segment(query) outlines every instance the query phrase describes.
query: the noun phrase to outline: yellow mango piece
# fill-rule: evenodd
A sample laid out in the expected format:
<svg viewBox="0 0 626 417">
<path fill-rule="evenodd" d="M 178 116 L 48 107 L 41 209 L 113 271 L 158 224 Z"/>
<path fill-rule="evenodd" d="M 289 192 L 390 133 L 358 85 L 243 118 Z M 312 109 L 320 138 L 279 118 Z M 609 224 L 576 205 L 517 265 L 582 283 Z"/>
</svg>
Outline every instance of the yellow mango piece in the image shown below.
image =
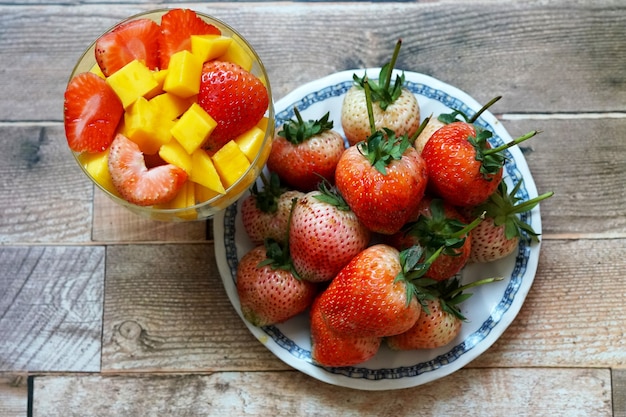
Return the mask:
<svg viewBox="0 0 626 417">
<path fill-rule="evenodd" d="M 108 167 L 108 159 L 109 149 L 106 150 L 98 153 L 90 153 L 84 152 L 77 156 L 81 164 L 93 179 L 101 186 L 112 194 L 121 198 L 121 196 L 113 184 Z"/>
<path fill-rule="evenodd" d="M 258 154 L 261 148 L 261 146 L 265 137 L 265 131 L 255 126 L 237 137 L 234 140 L 241 150 L 245 155 L 250 163 L 254 161 Z"/>
<path fill-rule="evenodd" d="M 189 178 L 192 182 L 199 184 L 211 190 L 220 194 L 225 194 L 225 189 L 218 173 L 210 156 L 202 149 L 198 149 L 191 155 L 192 163 L 192 169 Z"/>
<path fill-rule="evenodd" d="M 232 41 L 233 40 L 229 37 L 218 35 L 193 35 L 190 37 L 191 43 L 191 52 L 200 59 L 203 63 L 214 59 L 222 55 L 226 52 Z"/>
<path fill-rule="evenodd" d="M 203 203 L 211 199 L 220 195 L 221 194 L 198 183 L 192 183 L 195 184 L 195 198 L 197 204 Z"/>
<path fill-rule="evenodd" d="M 97 63 L 95 63 L 91 68 L 89 71 L 99 76 L 100 78 L 105 79 L 106 79 L 106 77 L 103 73 L 101 69 Z"/>
<path fill-rule="evenodd" d="M 176 95 L 169 93 L 164 93 L 156 96 L 149 100 L 150 105 L 164 117 L 168 118 L 170 120 L 174 120 L 184 113 L 195 101 L 195 97 L 189 98 L 182 98 Z"/>
<path fill-rule="evenodd" d="M 161 146 L 158 152 L 159 156 L 165 161 L 178 167 L 179 167 L 189 174 L 192 169 L 192 164 L 191 155 L 187 153 L 187 152 L 177 140 L 170 140 L 169 142 Z"/>
<path fill-rule="evenodd" d="M 256 126 L 262 130 L 265 131 L 267 131 L 269 121 L 268 117 L 263 117 L 257 124 Z"/>
<path fill-rule="evenodd" d="M 248 159 L 233 139 L 219 149 L 212 157 L 215 167 L 225 187 L 227 188 L 231 186 L 241 178 L 245 172 L 250 166 Z"/>
<path fill-rule="evenodd" d="M 188 181 L 183 184 L 180 190 L 174 198 L 174 199 L 165 204 L 155 205 L 156 208 L 163 209 L 183 209 L 194 206 L 196 204 L 195 191 L 195 183 Z M 189 209 L 176 213 L 177 217 L 187 220 L 193 220 L 197 219 L 197 213 L 195 209 Z"/>
<path fill-rule="evenodd" d="M 164 93 L 163 88 L 164 82 L 168 72 L 168 69 L 162 69 L 164 70 L 153 71 L 153 76 L 157 82 L 157 86 L 143 96 L 149 100 L 158 95 Z"/>
<path fill-rule="evenodd" d="M 137 144 L 143 153 L 151 155 L 157 153 L 162 146 L 172 140 L 171 129 L 175 126 L 175 122 L 163 117 L 151 106 L 149 101 L 140 96 L 135 102 L 125 113 L 124 118 L 124 134 L 131 140 Z"/>
<path fill-rule="evenodd" d="M 106 83 L 112 88 L 120 99 L 125 109 L 132 105 L 139 97 L 143 97 L 159 85 L 155 77 L 152 71 L 139 60 L 133 60 L 110 76 L 106 79 Z"/>
<path fill-rule="evenodd" d="M 187 98 L 192 96 L 198 94 L 200 87 L 201 75 L 203 62 L 189 51 L 183 50 L 173 54 L 168 65 L 168 73 L 164 81 L 163 90 L 176 95 L 180 97 Z"/>
<path fill-rule="evenodd" d="M 253 63 L 253 55 L 251 51 L 246 47 L 241 39 L 237 35 L 233 35 L 233 40 L 224 54 L 219 57 L 220 60 L 234 63 L 242 67 L 247 71 L 251 70 Z"/>
<path fill-rule="evenodd" d="M 190 155 L 203 145 L 207 138 L 217 125 L 217 122 L 196 103 L 193 103 L 174 125 L 171 130 L 172 135 L 183 147 Z"/>
</svg>

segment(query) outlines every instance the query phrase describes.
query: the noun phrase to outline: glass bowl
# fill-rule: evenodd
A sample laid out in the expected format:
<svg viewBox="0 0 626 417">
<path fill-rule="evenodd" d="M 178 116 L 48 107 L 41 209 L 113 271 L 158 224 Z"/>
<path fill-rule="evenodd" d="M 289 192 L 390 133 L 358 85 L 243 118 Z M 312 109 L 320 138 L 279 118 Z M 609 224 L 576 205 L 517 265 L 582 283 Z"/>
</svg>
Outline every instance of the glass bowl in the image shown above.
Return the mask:
<svg viewBox="0 0 626 417">
<path fill-rule="evenodd" d="M 265 68 L 259 56 L 245 38 L 229 25 L 213 17 L 193 10 L 201 19 L 219 28 L 223 36 L 229 36 L 252 61 L 250 72 L 262 81 L 267 89 L 269 100 L 268 108 L 265 114 L 266 125 L 260 126 L 265 132 L 261 146 L 245 172 L 225 190 L 225 194 L 219 194 L 204 201 L 182 208 L 165 208 L 153 206 L 141 206 L 128 202 L 112 189 L 112 184 L 104 185 L 96 181 L 88 169 L 89 156 L 82 153 L 72 152 L 77 162 L 87 176 L 97 187 L 116 203 L 139 215 L 155 220 L 175 222 L 206 220 L 238 200 L 241 196 L 256 180 L 261 173 L 269 155 L 274 134 L 275 117 L 271 89 Z M 97 65 L 94 50 L 95 52 L 95 40 L 80 57 L 71 74 L 69 80 L 81 73 L 89 71 Z M 148 18 L 160 24 L 162 15 L 172 9 L 158 9 L 134 15 L 119 22 L 103 34 L 109 32 L 122 23 L 142 18 Z"/>
</svg>

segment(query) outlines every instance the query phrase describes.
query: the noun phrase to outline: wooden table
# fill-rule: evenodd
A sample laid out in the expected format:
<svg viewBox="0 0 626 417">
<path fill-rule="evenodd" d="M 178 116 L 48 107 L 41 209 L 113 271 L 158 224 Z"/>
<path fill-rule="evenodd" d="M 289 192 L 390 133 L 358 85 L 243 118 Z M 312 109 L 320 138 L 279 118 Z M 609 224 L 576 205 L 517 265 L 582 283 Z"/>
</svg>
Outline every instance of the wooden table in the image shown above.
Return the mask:
<svg viewBox="0 0 626 417">
<path fill-rule="evenodd" d="M 544 133 L 522 147 L 540 192 L 555 190 L 555 196 L 542 204 L 543 242 L 536 279 L 519 315 L 498 341 L 480 357 L 450 376 L 416 388 L 382 392 L 365 392 L 329 385 L 295 371 L 279 360 L 251 335 L 226 298 L 215 263 L 211 222 L 169 224 L 147 221 L 115 206 L 85 179 L 67 149 L 62 124 L 62 97 L 68 75 L 86 45 L 121 18 L 164 4 L 147 2 L 22 0 L 0 5 L 0 190 L 0 416 L 294 415 L 626 416 L 626 139 L 626 5 L 622 0 L 572 1 L 479 1 L 451 0 L 411 2 L 234 2 L 171 3 L 211 14 L 238 28 L 258 50 L 267 67 L 276 101 L 296 87 L 336 71 L 382 65 L 399 36 L 404 42 L 398 67 L 430 75 L 457 86 L 482 103 L 499 94 L 505 97 L 492 109 L 513 136 L 537 128 Z"/>
</svg>

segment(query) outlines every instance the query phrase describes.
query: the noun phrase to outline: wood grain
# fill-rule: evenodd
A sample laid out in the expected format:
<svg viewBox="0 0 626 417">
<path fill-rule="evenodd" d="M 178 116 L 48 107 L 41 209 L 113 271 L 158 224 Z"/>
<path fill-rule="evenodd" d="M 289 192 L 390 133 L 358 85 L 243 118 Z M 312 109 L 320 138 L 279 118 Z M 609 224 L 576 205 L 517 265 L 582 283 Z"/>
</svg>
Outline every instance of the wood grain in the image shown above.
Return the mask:
<svg viewBox="0 0 626 417">
<path fill-rule="evenodd" d="M 26 374 L 8 373 L 0 373 L 0 416 L 5 417 L 23 417 L 27 416 L 28 395 L 27 378 Z"/>
<path fill-rule="evenodd" d="M 17 247 L 0 246 L 0 336 L 0 371 L 98 371 L 100 366 L 104 264 L 104 247 L 31 246 Z"/>
<path fill-rule="evenodd" d="M 105 304 L 103 330 L 102 372 L 142 370 L 165 371 L 206 371 L 230 369 L 246 370 L 267 369 L 287 369 L 286 365 L 275 358 L 248 331 L 228 300 L 217 270 L 213 244 L 179 244 L 175 245 L 122 245 L 109 247 L 107 251 Z"/>
<path fill-rule="evenodd" d="M 225 3 L 185 3 L 191 8 L 214 15 L 238 28 L 257 50 L 267 68 L 276 100 L 299 85 L 337 71 L 362 67 L 380 66 L 389 59 L 394 44 L 400 35 L 405 43 L 397 67 L 428 74 L 459 87 L 482 102 L 506 91 L 500 107 L 506 113 L 538 113 L 624 111 L 626 100 L 626 74 L 618 57 L 626 55 L 626 26 L 623 22 L 625 4 L 618 0 L 605 0 L 600 3 L 577 2 L 574 6 L 564 0 L 542 3 L 517 1 L 476 3 L 458 2 L 452 8 L 448 2 L 329 3 L 303 2 L 249 3 L 244 7 Z M 92 40 L 119 20 L 129 15 L 156 6 L 146 3 L 113 8 L 105 4 L 81 4 L 71 7 L 51 5 L 43 15 L 36 6 L 2 6 L 0 25 L 5 36 L 0 37 L 0 61 L 10 63 L 0 77 L 0 88 L 9 94 L 38 98 L 35 102 L 28 100 L 0 102 L 0 113 L 4 121 L 61 120 L 63 90 L 73 65 Z M 50 34 L 33 43 L 30 28 Z M 377 15 L 376 25 L 371 24 L 371 15 Z"/>
<path fill-rule="evenodd" d="M 613 417 L 626 417 L 626 369 L 622 368 L 617 369 L 612 369 L 611 374 L 612 378 L 613 400 Z"/>
<path fill-rule="evenodd" d="M 296 372 L 226 372 L 207 375 L 125 376 L 45 376 L 35 378 L 33 417 L 46 417 L 88 415 L 95 417 L 107 416 L 164 415 L 191 416 L 257 415 L 272 416 L 446 416 L 489 415 L 498 416 L 513 415 L 521 417 L 550 416 L 604 417 L 611 416 L 610 373 L 607 369 L 518 369 L 464 370 L 438 381 L 419 387 L 394 391 L 364 392 L 328 385 Z"/>
</svg>

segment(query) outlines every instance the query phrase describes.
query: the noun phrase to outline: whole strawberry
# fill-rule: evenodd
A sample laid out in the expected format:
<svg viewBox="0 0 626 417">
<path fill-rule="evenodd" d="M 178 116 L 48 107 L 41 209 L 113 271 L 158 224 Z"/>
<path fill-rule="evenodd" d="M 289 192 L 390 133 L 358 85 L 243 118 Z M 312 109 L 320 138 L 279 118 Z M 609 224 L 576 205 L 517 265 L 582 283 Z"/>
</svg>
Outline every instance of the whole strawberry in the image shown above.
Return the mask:
<svg viewBox="0 0 626 417">
<path fill-rule="evenodd" d="M 424 299 L 422 303 L 423 311 L 413 327 L 403 333 L 386 338 L 387 345 L 394 350 L 432 349 L 444 346 L 450 343 L 457 337 L 461 330 L 463 321 L 467 318 L 460 312 L 459 305 L 473 294 L 462 292 L 469 288 L 501 280 L 501 278 L 487 278 L 463 286 L 459 285 L 458 278 L 438 283 L 436 287 L 430 289 L 429 296 Z"/>
<path fill-rule="evenodd" d="M 274 139 L 267 164 L 269 170 L 278 174 L 284 183 L 296 189 L 307 192 L 315 190 L 320 182 L 325 180 L 333 184 L 336 165 L 345 148 L 344 140 L 339 133 L 333 130 L 333 122 L 328 120 L 330 114 L 326 113 L 321 119 L 304 121 L 297 108 L 293 108 L 297 119 L 288 121 L 277 133 Z"/>
<path fill-rule="evenodd" d="M 255 183 L 251 189 L 251 194 L 243 200 L 241 208 L 241 217 L 244 228 L 250 240 L 256 245 L 263 243 L 267 239 L 272 239 L 278 242 L 285 243 L 288 236 L 288 222 L 293 198 L 298 199 L 304 196 L 304 193 L 296 190 L 290 190 L 281 185 L 279 177 L 272 173 L 269 180 L 261 173 L 264 184 L 264 188 L 260 191 Z"/>
<path fill-rule="evenodd" d="M 320 365 L 330 367 L 339 367 L 355 365 L 366 361 L 376 355 L 381 344 L 382 338 L 373 336 L 353 336 L 335 332 L 331 330 L 324 319 L 319 302 L 316 298 L 311 307 L 310 314 L 311 356 L 314 362 Z"/>
<path fill-rule="evenodd" d="M 473 262 L 491 262 L 511 254 L 519 245 L 520 238 L 525 235 L 533 241 L 538 241 L 538 236 L 531 226 L 524 222 L 518 215 L 532 209 L 541 201 L 552 196 L 554 192 L 549 192 L 523 202 L 517 195 L 522 183 L 521 179 L 509 194 L 505 181 L 502 181 L 497 190 L 486 202 L 473 209 L 472 213 L 485 212 L 485 219 L 473 230 L 471 235 L 472 247 L 470 258 Z"/>
<path fill-rule="evenodd" d="M 383 337 L 405 332 L 414 325 L 421 313 L 421 306 L 419 300 L 419 286 L 414 285 L 428 267 L 428 262 L 420 263 L 423 254 L 421 248 L 414 247 L 400 253 L 393 247 L 383 244 L 377 244 L 367 248 L 352 259 L 331 282 L 327 289 L 318 296 L 321 312 L 330 329 L 339 334 L 363 337 Z"/>
<path fill-rule="evenodd" d="M 452 277 L 464 267 L 470 257 L 471 249 L 471 231 L 481 222 L 480 217 L 468 224 L 464 216 L 453 206 L 441 199 L 425 197 L 420 204 L 420 210 L 418 218 L 404 226 L 400 232 L 390 236 L 388 242 L 399 250 L 418 244 L 431 253 L 443 248 L 441 254 L 434 261 L 424 276 L 437 281 L 441 281 Z"/>
<path fill-rule="evenodd" d="M 359 142 L 367 139 L 371 133 L 370 124 L 367 116 L 368 108 L 364 87 L 365 82 L 368 82 L 372 92 L 372 108 L 376 129 L 387 128 L 394 131 L 399 136 L 405 134 L 410 137 L 418 130 L 420 123 L 420 111 L 419 104 L 414 94 L 404 87 L 405 78 L 404 74 L 396 76 L 394 83 L 391 83 L 393 70 L 401 45 L 401 39 L 396 45 L 391 61 L 383 66 L 380 72 L 378 81 L 368 80 L 367 74 L 361 78 L 354 75 L 354 84 L 347 92 L 342 103 L 341 114 L 341 121 L 345 136 L 351 146 Z"/>
<path fill-rule="evenodd" d="M 236 64 L 228 62 L 214 60 L 204 63 L 202 71 L 200 89 L 197 100 L 199 105 L 216 121 L 217 125 L 203 146 L 210 153 L 215 152 L 230 140 L 254 127 L 263 117 L 269 105 L 269 95 L 266 87 L 256 76 Z"/>
<path fill-rule="evenodd" d="M 243 256 L 238 265 L 236 286 L 243 316 L 252 324 L 259 327 L 283 322 L 305 311 L 313 301 L 317 292 L 315 284 L 297 278 L 289 262 L 288 252 L 283 252 L 282 248 L 276 242 L 268 241 L 265 246 L 257 246 Z"/>
<path fill-rule="evenodd" d="M 336 186 L 352 210 L 366 227 L 375 233 L 388 234 L 396 233 L 414 214 L 424 194 L 427 183 L 427 166 L 417 151 L 411 146 L 406 136 L 397 138 L 392 131 L 386 130 L 376 132 L 366 141 L 348 148 L 343 154 L 337 166 L 335 177 Z"/>
<path fill-rule="evenodd" d="M 368 246 L 370 239 L 370 232 L 359 220 L 335 188 L 322 183 L 317 191 L 310 192 L 298 200 L 294 208 L 289 235 L 289 245 L 294 267 L 302 279 L 314 282 L 322 282 L 332 280 L 350 260 Z"/>
</svg>

